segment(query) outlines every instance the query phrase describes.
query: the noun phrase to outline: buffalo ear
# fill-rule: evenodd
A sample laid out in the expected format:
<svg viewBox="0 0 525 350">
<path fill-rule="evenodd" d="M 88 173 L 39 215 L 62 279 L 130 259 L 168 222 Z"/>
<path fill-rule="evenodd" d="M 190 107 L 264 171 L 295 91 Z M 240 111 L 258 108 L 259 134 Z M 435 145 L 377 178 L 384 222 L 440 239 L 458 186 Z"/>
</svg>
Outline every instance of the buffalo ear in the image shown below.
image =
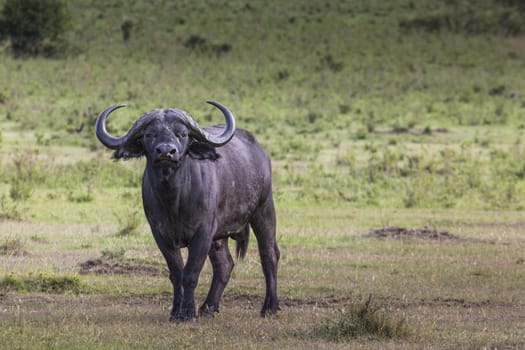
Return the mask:
<svg viewBox="0 0 525 350">
<path fill-rule="evenodd" d="M 194 159 L 202 160 L 206 159 L 214 161 L 220 157 L 216 150 L 216 148 L 208 143 L 201 142 L 194 140 L 189 143 L 188 149 L 188 156 Z"/>
<path fill-rule="evenodd" d="M 124 158 L 125 159 L 142 157 L 145 154 L 143 146 L 141 140 L 140 142 L 140 137 L 131 137 L 119 147 L 114 153 L 113 158 L 118 159 Z"/>
</svg>

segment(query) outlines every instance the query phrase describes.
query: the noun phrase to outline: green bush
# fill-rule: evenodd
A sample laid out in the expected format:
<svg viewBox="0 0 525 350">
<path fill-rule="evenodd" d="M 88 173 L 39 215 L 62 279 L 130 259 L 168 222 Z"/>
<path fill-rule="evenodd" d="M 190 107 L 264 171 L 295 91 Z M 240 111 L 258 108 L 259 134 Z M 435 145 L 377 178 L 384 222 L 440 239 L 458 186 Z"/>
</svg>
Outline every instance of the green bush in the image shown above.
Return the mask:
<svg viewBox="0 0 525 350">
<path fill-rule="evenodd" d="M 15 56 L 33 56 L 38 55 L 53 56 L 59 53 L 62 42 L 61 38 L 66 28 L 69 21 L 69 16 L 65 1 L 61 0 L 6 0 L 0 18 L 1 38 L 10 40 L 12 51 Z"/>
</svg>

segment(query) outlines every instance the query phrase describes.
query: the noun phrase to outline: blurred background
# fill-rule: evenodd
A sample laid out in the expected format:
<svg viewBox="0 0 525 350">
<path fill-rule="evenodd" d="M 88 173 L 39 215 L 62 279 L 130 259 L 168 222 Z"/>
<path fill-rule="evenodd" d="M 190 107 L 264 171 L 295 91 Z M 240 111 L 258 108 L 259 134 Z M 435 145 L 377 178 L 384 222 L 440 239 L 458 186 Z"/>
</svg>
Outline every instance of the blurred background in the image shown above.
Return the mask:
<svg viewBox="0 0 525 350">
<path fill-rule="evenodd" d="M 274 161 L 276 195 L 285 201 L 345 203 L 355 206 L 494 208 L 521 209 L 525 203 L 525 160 L 523 147 L 524 109 L 525 7 L 521 1 L 503 0 L 461 1 L 258 1 L 106 1 L 0 1 L 2 37 L 0 76 L 1 172 L 4 216 L 10 216 L 8 207 L 37 195 L 67 197 L 70 201 L 96 199 L 95 190 L 111 186 L 137 187 L 141 179 L 133 164 L 108 164 L 93 133 L 93 123 L 99 112 L 116 102 L 129 105 L 110 120 L 110 131 L 123 134 L 142 113 L 157 107 L 177 107 L 189 111 L 203 125 L 221 123 L 221 117 L 203 101 L 210 99 L 220 101 L 234 111 L 240 127 L 253 131 L 269 151 Z M 39 216 L 38 209 L 33 212 L 28 204 L 27 214 Z"/>
</svg>

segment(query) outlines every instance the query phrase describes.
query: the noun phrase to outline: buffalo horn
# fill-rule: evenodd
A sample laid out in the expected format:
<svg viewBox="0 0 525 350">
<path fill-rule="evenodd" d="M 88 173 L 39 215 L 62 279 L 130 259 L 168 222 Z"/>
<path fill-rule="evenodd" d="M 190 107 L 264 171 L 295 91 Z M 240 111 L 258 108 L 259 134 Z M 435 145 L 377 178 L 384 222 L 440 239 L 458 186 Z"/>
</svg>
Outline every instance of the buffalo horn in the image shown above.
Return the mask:
<svg viewBox="0 0 525 350">
<path fill-rule="evenodd" d="M 110 113 L 117 109 L 121 108 L 125 106 L 125 104 L 118 104 L 110 107 L 104 110 L 99 116 L 96 121 L 96 135 L 102 144 L 107 147 L 111 149 L 118 149 L 125 141 L 128 135 L 118 138 L 113 136 L 108 133 L 106 129 L 106 120 Z"/>
<path fill-rule="evenodd" d="M 223 145 L 230 141 L 234 134 L 236 128 L 234 115 L 226 107 L 217 102 L 211 101 L 206 101 L 210 104 L 218 108 L 223 114 L 225 118 L 225 124 L 224 131 L 218 135 L 211 134 L 202 128 L 190 117 L 185 113 L 183 113 L 186 124 L 191 131 L 193 136 L 200 141 L 218 147 Z M 137 121 L 135 124 L 127 134 L 121 137 L 115 137 L 109 134 L 106 129 L 106 120 L 110 113 L 111 113 L 115 110 L 125 106 L 124 104 L 117 104 L 108 108 L 101 113 L 97 119 L 96 124 L 96 134 L 101 143 L 111 149 L 117 149 L 125 143 L 129 137 L 130 134 L 144 126 L 154 115 L 147 114 Z"/>
<path fill-rule="evenodd" d="M 190 128 L 194 133 L 194 137 L 200 141 L 205 142 L 214 146 L 218 147 L 223 145 L 230 141 L 234 135 L 236 127 L 235 119 L 231 111 L 226 107 L 217 102 L 211 101 L 206 102 L 214 106 L 220 110 L 223 114 L 225 118 L 225 124 L 224 131 L 218 135 L 214 135 L 209 133 L 200 127 L 199 127 L 197 123 L 191 123 Z"/>
</svg>

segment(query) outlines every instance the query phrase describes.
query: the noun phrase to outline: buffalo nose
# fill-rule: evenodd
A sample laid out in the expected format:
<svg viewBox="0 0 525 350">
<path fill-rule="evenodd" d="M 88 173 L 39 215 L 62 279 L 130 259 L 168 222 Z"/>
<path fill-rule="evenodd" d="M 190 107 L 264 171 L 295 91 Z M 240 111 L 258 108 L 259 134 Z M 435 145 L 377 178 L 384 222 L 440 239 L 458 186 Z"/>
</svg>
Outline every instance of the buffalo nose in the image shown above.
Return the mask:
<svg viewBox="0 0 525 350">
<path fill-rule="evenodd" d="M 156 151 L 158 155 L 161 155 L 170 157 L 174 155 L 178 152 L 175 146 L 171 144 L 165 143 L 161 144 L 160 144 L 156 147 Z"/>
</svg>

